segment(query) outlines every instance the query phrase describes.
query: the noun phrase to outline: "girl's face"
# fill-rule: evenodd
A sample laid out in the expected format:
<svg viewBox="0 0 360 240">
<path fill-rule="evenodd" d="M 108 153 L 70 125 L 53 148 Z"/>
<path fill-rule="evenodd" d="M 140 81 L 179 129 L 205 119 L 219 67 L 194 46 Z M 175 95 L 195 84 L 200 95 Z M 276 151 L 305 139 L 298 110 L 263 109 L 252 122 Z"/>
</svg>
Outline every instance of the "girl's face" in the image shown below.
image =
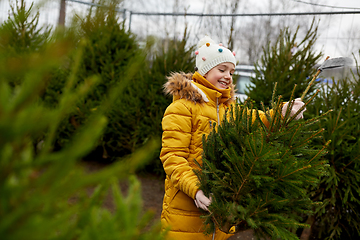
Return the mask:
<svg viewBox="0 0 360 240">
<path fill-rule="evenodd" d="M 232 76 L 235 70 L 235 68 L 234 64 L 229 62 L 225 62 L 218 65 L 213 68 L 203 76 L 217 88 L 220 89 L 227 89 L 232 83 Z"/>
</svg>

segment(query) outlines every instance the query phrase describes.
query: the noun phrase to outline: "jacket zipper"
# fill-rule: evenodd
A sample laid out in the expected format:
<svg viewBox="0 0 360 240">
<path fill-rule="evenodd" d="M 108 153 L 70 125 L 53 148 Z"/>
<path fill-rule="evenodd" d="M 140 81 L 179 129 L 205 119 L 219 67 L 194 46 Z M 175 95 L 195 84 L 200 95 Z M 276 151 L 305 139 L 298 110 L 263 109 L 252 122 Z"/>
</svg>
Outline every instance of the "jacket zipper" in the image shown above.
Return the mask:
<svg viewBox="0 0 360 240">
<path fill-rule="evenodd" d="M 217 119 L 217 125 L 221 124 L 220 123 L 219 109 L 218 98 L 216 98 L 216 105 Z M 210 120 L 209 119 L 210 128 L 211 130 L 213 126 L 213 122 Z"/>
<path fill-rule="evenodd" d="M 218 98 L 216 98 L 217 114 L 218 124 L 219 126 L 220 124 L 220 120 L 219 113 L 219 109 Z"/>
</svg>

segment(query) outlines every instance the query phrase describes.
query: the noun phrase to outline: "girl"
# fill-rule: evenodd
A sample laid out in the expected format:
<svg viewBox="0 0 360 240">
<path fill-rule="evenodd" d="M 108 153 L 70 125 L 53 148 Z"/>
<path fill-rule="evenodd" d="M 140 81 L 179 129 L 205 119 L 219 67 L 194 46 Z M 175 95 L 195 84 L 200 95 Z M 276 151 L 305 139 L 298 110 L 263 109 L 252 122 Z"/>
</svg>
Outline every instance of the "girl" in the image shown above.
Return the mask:
<svg viewBox="0 0 360 240">
<path fill-rule="evenodd" d="M 165 93 L 173 95 L 173 101 L 166 110 L 162 122 L 163 131 L 162 142 L 162 148 L 160 156 L 166 175 L 165 184 L 165 192 L 161 217 L 162 228 L 171 228 L 168 235 L 169 239 L 192 239 L 196 240 L 209 239 L 226 239 L 232 235 L 226 234 L 217 229 L 212 236 L 203 235 L 203 222 L 200 217 L 201 213 L 198 207 L 206 211 L 211 201 L 198 187 L 199 181 L 193 170 L 198 168 L 194 161 L 201 163 L 203 149 L 202 144 L 203 135 L 207 136 L 215 124 L 220 124 L 227 108 L 234 103 L 234 87 L 232 79 L 236 63 L 235 54 L 220 44 L 216 44 L 212 39 L 206 36 L 199 41 L 196 56 L 196 70 L 194 74 L 174 73 L 169 77 L 165 86 Z M 305 104 L 296 99 L 292 109 L 293 114 Z M 266 126 L 268 122 L 264 112 L 259 111 L 260 118 Z"/>
</svg>

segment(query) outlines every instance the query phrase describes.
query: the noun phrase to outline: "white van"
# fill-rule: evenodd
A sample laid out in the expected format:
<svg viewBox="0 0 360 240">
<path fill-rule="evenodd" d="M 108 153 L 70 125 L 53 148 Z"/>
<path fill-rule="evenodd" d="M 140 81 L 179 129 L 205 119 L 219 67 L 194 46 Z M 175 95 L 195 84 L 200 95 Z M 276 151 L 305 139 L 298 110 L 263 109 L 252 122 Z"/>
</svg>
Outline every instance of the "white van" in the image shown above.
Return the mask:
<svg viewBox="0 0 360 240">
<path fill-rule="evenodd" d="M 255 77 L 255 72 L 254 74 L 255 67 L 250 65 L 237 65 L 235 68 L 234 76 L 235 74 L 237 78 L 236 83 L 236 91 L 235 96 L 240 102 L 244 102 L 247 98 L 248 97 L 245 93 L 245 90 L 247 90 L 249 86 L 254 85 L 251 81 L 251 77 Z"/>
</svg>

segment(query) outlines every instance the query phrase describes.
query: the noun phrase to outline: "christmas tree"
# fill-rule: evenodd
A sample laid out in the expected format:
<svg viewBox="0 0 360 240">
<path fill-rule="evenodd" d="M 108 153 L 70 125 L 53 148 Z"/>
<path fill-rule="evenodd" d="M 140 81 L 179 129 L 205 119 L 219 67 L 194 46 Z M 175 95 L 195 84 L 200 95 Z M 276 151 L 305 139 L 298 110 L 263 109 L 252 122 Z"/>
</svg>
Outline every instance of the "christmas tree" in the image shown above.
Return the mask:
<svg viewBox="0 0 360 240">
<path fill-rule="evenodd" d="M 319 128 L 324 128 L 325 130 L 322 134 L 322 139 L 318 139 L 314 144 L 322 145 L 326 141 L 331 140 L 331 144 L 327 146 L 327 154 L 322 157 L 329 161 L 329 176 L 321 179 L 321 186 L 312 194 L 312 200 L 325 202 L 322 206 L 318 208 L 315 215 L 308 217 L 307 222 L 311 227 L 310 230 L 312 238 L 319 239 L 359 239 L 360 233 L 360 218 L 359 214 L 360 204 L 360 120 L 360 68 L 356 61 L 356 71 L 353 72 L 351 78 L 337 79 L 333 79 L 329 81 L 321 87 L 321 91 L 307 108 L 306 115 L 309 117 L 317 116 L 328 109 L 334 110 L 329 115 L 329 117 L 318 122 L 314 127 Z M 357 55 L 360 56 L 360 50 Z"/>
<path fill-rule="evenodd" d="M 17 58 L 35 52 L 41 54 L 50 39 L 51 29 L 49 26 L 45 27 L 38 27 L 39 17 L 39 11 L 34 12 L 34 5 L 32 2 L 28 8 L 24 0 L 19 1 L 17 0 L 15 4 L 10 2 L 10 13 L 8 18 L 0 27 L 2 34 L 0 41 L 0 48 L 4 50 L 3 54 L 10 58 L 12 57 Z M 21 82 L 24 77 L 18 74 L 16 77 L 12 77 L 9 82 L 13 87 L 21 83 Z M 31 67 L 31 62 L 23 62 L 24 66 Z"/>
<path fill-rule="evenodd" d="M 133 82 L 135 77 L 139 70 L 144 64 L 144 57 L 142 52 L 139 48 L 134 35 L 126 30 L 123 22 L 120 21 L 116 10 L 120 6 L 120 1 L 116 0 L 111 0 L 107 1 L 96 1 L 97 3 L 107 7 L 92 7 L 84 18 L 77 17 L 73 20 L 71 29 L 65 29 L 65 33 L 72 36 L 75 49 L 84 48 L 83 52 L 76 75 L 76 84 L 81 84 L 86 79 L 92 76 L 98 76 L 99 80 L 97 87 L 92 89 L 85 98 L 76 103 L 77 111 L 72 114 L 69 118 L 64 120 L 62 129 L 57 133 L 56 143 L 60 148 L 65 145 L 80 126 L 87 121 L 89 117 L 107 97 L 110 90 L 115 88 L 119 85 L 125 87 Z M 123 133 L 117 130 L 116 125 L 123 125 L 123 119 L 117 117 L 119 106 L 123 105 L 119 98 L 126 94 L 126 91 L 122 91 L 123 94 L 118 94 L 118 102 L 114 103 L 105 115 L 109 118 L 109 122 L 98 144 L 98 152 L 102 154 L 96 156 L 100 162 L 102 158 L 106 159 L 110 156 L 112 151 L 121 152 L 117 156 L 122 157 L 132 152 L 133 143 L 128 129 L 123 128 Z M 60 68 L 53 72 L 53 76 L 45 92 L 44 97 L 50 106 L 56 106 L 64 84 L 65 79 L 71 75 L 72 71 L 72 66 L 76 60 L 76 55 L 71 51 L 68 56 L 68 61 Z"/>
<path fill-rule="evenodd" d="M 246 93 L 251 99 L 255 101 L 254 106 L 260 109 L 260 103 L 262 102 L 268 107 L 272 97 L 272 91 L 274 87 L 277 82 L 277 94 L 282 95 L 284 100 L 288 100 L 291 94 L 291 90 L 296 83 L 295 96 L 300 96 L 308 86 L 308 78 L 314 75 L 316 70 L 315 66 L 322 56 L 322 53 L 316 53 L 315 48 L 315 43 L 317 39 L 317 27 L 314 20 L 303 38 L 300 41 L 298 36 L 299 28 L 293 34 L 289 28 L 283 29 L 275 43 L 269 42 L 267 46 L 263 47 L 263 53 L 260 60 L 255 65 L 255 77 L 251 79 L 252 84 Z M 310 93 L 315 91 L 317 84 L 317 82 L 310 87 Z"/>
<path fill-rule="evenodd" d="M 20 0 L 20 2 L 16 0 L 16 4 L 10 4 L 11 13 L 7 20 L 1 25 L 1 29 L 4 33 L 6 30 L 6 35 L 2 35 L 3 41 L 7 43 L 6 45 L 3 44 L 1 45 L 7 49 L 8 54 L 19 54 L 30 53 L 34 51 L 40 51 L 50 39 L 51 29 L 49 26 L 45 27 L 38 27 L 39 17 L 39 11 L 33 14 L 34 8 L 34 3 L 31 3 L 27 9 L 25 0 Z"/>
<path fill-rule="evenodd" d="M 90 76 L 77 85 L 75 76 L 80 64 L 84 47 L 73 51 L 70 39 L 54 38 L 52 42 L 46 44 L 41 54 L 35 49 L 10 55 L 7 47 L 10 43 L 11 29 L 0 27 L 0 70 L 2 74 L 0 81 L 0 239 L 16 240 L 27 239 L 134 239 L 162 240 L 164 235 L 161 231 L 160 224 L 151 224 L 152 213 L 143 214 L 141 208 L 140 184 L 131 174 L 138 167 L 143 165 L 152 151 L 159 146 L 153 140 L 141 151 L 135 153 L 127 159 L 118 163 L 95 172 L 89 172 L 79 160 L 93 149 L 107 125 L 107 119 L 104 113 L 111 107 L 122 88 L 118 86 L 112 89 L 96 111 L 89 116 L 88 121 L 81 126 L 62 149 L 57 151 L 53 151 L 56 133 L 61 126 L 61 122 L 77 110 L 74 106 L 90 92 L 94 89 L 99 80 L 96 76 Z M 74 51 L 76 55 L 70 76 L 66 79 L 56 106 L 49 107 L 41 98 L 53 70 L 63 65 L 68 53 Z M 123 196 L 118 186 L 118 180 L 130 177 L 130 185 L 127 196 Z M 112 213 L 104 207 L 104 199 L 109 193 L 109 188 L 112 192 L 114 208 Z M 39 136 L 43 137 L 41 144 L 35 144 Z M 18 83 L 14 86 L 13 79 L 19 79 Z M 15 11 L 14 19 L 18 17 Z"/>
<path fill-rule="evenodd" d="M 201 168 L 197 173 L 200 180 L 200 187 L 206 195 L 211 196 L 212 200 L 208 213 L 204 215 L 208 234 L 215 226 L 225 232 L 239 231 L 251 229 L 260 237 L 266 237 L 286 239 L 298 239 L 293 230 L 305 226 L 301 221 L 300 214 L 309 214 L 317 202 L 313 202 L 308 195 L 310 186 L 314 188 L 318 186 L 320 177 L 326 174 L 326 162 L 320 158 L 327 144 L 316 148 L 311 145 L 312 141 L 320 136 L 323 129 L 312 131 L 310 127 L 324 115 L 307 120 L 294 121 L 294 116 L 290 118 L 290 104 L 284 117 L 280 116 L 282 104 L 280 95 L 276 102 L 272 100 L 274 113 L 269 115 L 269 109 L 263 109 L 270 124 L 266 127 L 260 119 L 252 104 L 248 101 L 243 105 L 236 105 L 227 113 L 229 118 L 224 118 L 223 122 L 213 130 L 203 142 L 204 153 Z M 293 99 L 294 90 L 289 100 Z"/>
</svg>

